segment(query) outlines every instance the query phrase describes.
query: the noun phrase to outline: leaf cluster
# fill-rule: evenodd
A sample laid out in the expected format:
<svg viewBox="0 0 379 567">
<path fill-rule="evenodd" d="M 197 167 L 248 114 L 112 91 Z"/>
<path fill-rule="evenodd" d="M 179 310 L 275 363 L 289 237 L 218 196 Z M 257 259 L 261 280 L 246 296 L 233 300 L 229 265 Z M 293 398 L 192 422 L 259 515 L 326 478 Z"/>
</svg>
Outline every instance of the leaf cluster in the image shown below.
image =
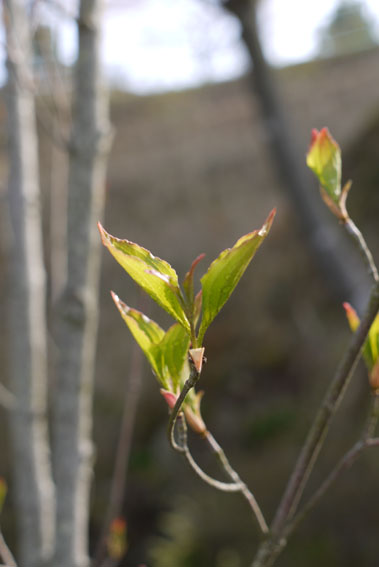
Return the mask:
<svg viewBox="0 0 379 567">
<path fill-rule="evenodd" d="M 201 290 L 195 296 L 194 287 L 194 276 L 195 268 L 205 255 L 200 255 L 194 261 L 184 278 L 182 286 L 179 285 L 177 273 L 169 263 L 155 256 L 148 250 L 135 243 L 117 238 L 108 233 L 99 223 L 99 229 L 103 243 L 112 255 L 136 283 L 161 307 L 176 321 L 167 331 L 138 310 L 131 308 L 112 292 L 113 299 L 123 319 L 148 360 L 151 367 L 164 392 L 178 396 L 189 373 L 188 356 L 189 349 L 201 349 L 206 331 L 212 322 L 229 298 L 259 247 L 268 234 L 275 214 L 273 209 L 261 228 L 245 235 L 238 240 L 234 246 L 223 251 L 210 265 L 207 271 L 201 278 Z M 200 397 L 191 392 L 184 403 L 196 414 L 199 410 Z"/>
</svg>

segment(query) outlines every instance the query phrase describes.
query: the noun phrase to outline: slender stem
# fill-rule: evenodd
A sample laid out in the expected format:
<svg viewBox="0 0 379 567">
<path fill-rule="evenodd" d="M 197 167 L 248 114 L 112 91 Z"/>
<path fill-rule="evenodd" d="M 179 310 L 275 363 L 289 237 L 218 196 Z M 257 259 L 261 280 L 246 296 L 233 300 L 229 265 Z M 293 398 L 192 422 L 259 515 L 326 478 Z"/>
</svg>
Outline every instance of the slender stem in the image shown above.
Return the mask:
<svg viewBox="0 0 379 567">
<path fill-rule="evenodd" d="M 270 532 L 262 512 L 254 496 L 248 487 L 240 478 L 237 472 L 232 467 L 223 450 L 211 433 L 207 430 L 204 436 L 220 463 L 222 467 L 231 480 L 240 485 L 240 493 L 244 496 L 253 512 L 254 515 L 263 534 Z"/>
<path fill-rule="evenodd" d="M 293 519 L 286 522 L 282 531 L 278 534 L 271 534 L 261 545 L 253 562 L 251 567 L 271 567 L 278 556 L 287 544 L 287 539 L 311 510 L 318 502 L 343 471 L 351 467 L 357 459 L 366 448 L 375 447 L 379 447 L 379 438 L 374 436 L 379 416 L 379 396 L 375 393 L 373 393 L 369 412 L 360 440 L 343 456 L 339 462 L 309 500 Z"/>
<path fill-rule="evenodd" d="M 241 490 L 241 483 L 224 483 L 212 478 L 202 470 L 193 458 L 187 443 L 187 431 L 184 417 L 181 410 L 184 400 L 191 388 L 193 388 L 199 379 L 200 374 L 190 360 L 190 373 L 189 377 L 186 381 L 180 394 L 170 415 L 168 430 L 168 435 L 170 443 L 174 450 L 184 455 L 187 461 L 196 474 L 205 482 L 216 489 L 227 492 L 236 492 Z M 175 439 L 175 425 L 178 421 L 180 440 L 179 445 Z"/>
<path fill-rule="evenodd" d="M 369 330 L 375 318 L 379 308 L 379 284 L 377 281 L 371 292 L 369 303 L 365 314 L 358 329 L 351 339 L 350 345 L 341 361 L 311 428 L 294 468 L 272 524 L 272 529 L 275 534 L 282 534 L 286 521 L 294 515 L 307 481 L 315 463 L 329 429 L 331 421 L 341 401 L 359 359 L 362 348 Z"/>
<path fill-rule="evenodd" d="M 229 483 L 221 482 L 211 477 L 201 469 L 194 459 L 188 447 L 187 440 L 187 430 L 185 420 L 183 414 L 180 414 L 177 419 L 179 433 L 180 445 L 178 445 L 180 451 L 184 456 L 190 466 L 201 479 L 209 485 L 218 490 L 225 492 L 237 492 L 241 491 L 241 482 Z"/>
<path fill-rule="evenodd" d="M 14 558 L 12 553 L 9 548 L 3 536 L 1 529 L 0 530 L 0 556 L 6 564 L 7 565 L 3 567 L 17 567 L 17 564 Z"/>
<path fill-rule="evenodd" d="M 374 261 L 373 257 L 361 232 L 355 224 L 349 217 L 344 223 L 344 225 L 348 233 L 357 246 L 364 261 L 368 269 L 369 274 L 373 278 L 374 282 L 379 282 L 379 276 L 377 268 Z"/>
<path fill-rule="evenodd" d="M 218 458 L 224 469 L 234 483 L 227 483 L 221 482 L 211 477 L 201 469 L 194 459 L 188 447 L 187 440 L 187 431 L 184 417 L 181 408 L 185 398 L 191 388 L 194 387 L 200 376 L 195 367 L 191 364 L 190 376 L 185 383 L 183 388 L 170 415 L 168 430 L 168 434 L 171 445 L 176 451 L 182 453 L 190 466 L 194 471 L 204 482 L 217 489 L 226 492 L 241 492 L 244 496 L 252 509 L 263 534 L 268 533 L 268 527 L 263 515 L 255 498 L 248 488 L 231 466 L 224 452 L 212 435 L 207 430 L 204 436 Z M 175 439 L 175 424 L 178 423 L 179 437 L 179 444 Z"/>
<path fill-rule="evenodd" d="M 124 397 L 124 405 L 112 480 L 109 501 L 101 534 L 94 558 L 92 562 L 92 567 L 106 566 L 109 558 L 105 559 L 107 548 L 107 540 L 112 522 L 116 517 L 120 515 L 122 505 L 124 500 L 127 472 L 138 402 L 140 395 L 142 375 L 142 351 L 135 342 L 134 344 L 131 361 L 129 376 L 126 385 Z"/>
<path fill-rule="evenodd" d="M 305 505 L 287 526 L 285 531 L 286 537 L 295 530 L 298 525 L 318 502 L 343 471 L 351 467 L 365 449 L 371 447 L 376 446 L 376 441 L 374 435 L 378 420 L 379 400 L 379 396 L 373 393 L 370 409 L 367 420 L 360 439 L 354 445 L 350 450 L 346 452 L 331 472 Z"/>
<path fill-rule="evenodd" d="M 175 424 L 179 414 L 180 414 L 183 403 L 188 393 L 196 384 L 200 377 L 200 374 L 195 367 L 191 360 L 190 362 L 190 374 L 188 378 L 185 382 L 182 390 L 176 402 L 174 407 L 171 412 L 169 420 L 168 429 L 168 437 L 171 445 L 175 450 L 179 452 L 183 452 L 180 446 L 178 446 L 175 440 Z"/>
<path fill-rule="evenodd" d="M 379 417 L 379 396 L 375 391 L 372 395 L 371 405 L 366 424 L 363 432 L 362 439 L 366 441 L 370 439 L 374 438 L 375 432 L 377 425 Z"/>
<path fill-rule="evenodd" d="M 320 486 L 301 510 L 286 527 L 285 531 L 286 537 L 295 530 L 295 529 L 322 497 L 341 474 L 342 472 L 351 467 L 363 451 L 367 446 L 364 440 L 360 440 L 343 456 L 335 468 L 331 472 Z"/>
</svg>

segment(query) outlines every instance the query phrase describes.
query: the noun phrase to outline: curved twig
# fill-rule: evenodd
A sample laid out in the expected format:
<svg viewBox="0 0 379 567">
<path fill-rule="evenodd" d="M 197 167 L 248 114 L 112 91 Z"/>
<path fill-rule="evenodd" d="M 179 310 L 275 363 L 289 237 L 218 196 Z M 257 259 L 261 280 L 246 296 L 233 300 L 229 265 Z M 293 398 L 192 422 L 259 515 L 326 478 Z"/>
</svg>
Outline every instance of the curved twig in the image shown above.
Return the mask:
<svg viewBox="0 0 379 567">
<path fill-rule="evenodd" d="M 188 447 L 187 440 L 187 432 L 184 415 L 181 410 L 185 398 L 189 391 L 198 381 L 200 374 L 190 361 L 190 376 L 186 381 L 171 413 L 168 428 L 168 434 L 170 443 L 174 450 L 184 455 L 189 465 L 200 478 L 209 485 L 221 491 L 228 492 L 241 492 L 248 502 L 256 518 L 263 535 L 268 533 L 268 527 L 260 508 L 255 498 L 244 482 L 240 478 L 238 474 L 231 466 L 223 450 L 211 434 L 207 430 L 204 435 L 207 441 L 219 460 L 223 468 L 229 477 L 233 482 L 229 483 L 222 482 L 215 479 L 203 471 L 195 461 Z M 175 425 L 177 422 L 180 438 L 178 444 L 175 438 Z"/>
<path fill-rule="evenodd" d="M 190 374 L 188 378 L 185 382 L 183 388 L 180 393 L 176 401 L 175 405 L 170 414 L 168 426 L 168 437 L 171 445 L 175 450 L 179 452 L 183 452 L 177 444 L 175 440 L 175 426 L 177 418 L 181 411 L 182 406 L 186 397 L 188 393 L 196 384 L 200 377 L 200 373 L 190 359 Z"/>
<path fill-rule="evenodd" d="M 239 482 L 227 483 L 216 480 L 202 470 L 193 457 L 189 449 L 187 441 L 187 429 L 184 416 L 181 412 L 177 419 L 179 433 L 180 445 L 174 444 L 179 448 L 178 452 L 182 453 L 190 466 L 201 479 L 209 485 L 218 490 L 225 492 L 237 492 L 241 491 L 241 483 Z"/>
<path fill-rule="evenodd" d="M 247 501 L 255 516 L 259 526 L 263 534 L 268 534 L 269 529 L 262 512 L 254 496 L 246 484 L 242 481 L 237 472 L 233 469 L 222 448 L 215 439 L 211 433 L 207 430 L 204 437 L 210 446 L 212 450 L 218 459 L 222 467 L 226 473 L 234 482 L 239 484 L 241 493 Z"/>
</svg>

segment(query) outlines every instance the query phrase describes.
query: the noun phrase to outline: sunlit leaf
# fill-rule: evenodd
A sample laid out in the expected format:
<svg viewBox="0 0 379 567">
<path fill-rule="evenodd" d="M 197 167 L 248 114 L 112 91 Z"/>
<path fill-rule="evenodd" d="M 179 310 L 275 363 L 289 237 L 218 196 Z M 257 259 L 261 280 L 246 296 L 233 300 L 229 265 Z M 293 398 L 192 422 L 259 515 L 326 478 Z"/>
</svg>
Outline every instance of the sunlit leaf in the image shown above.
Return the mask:
<svg viewBox="0 0 379 567">
<path fill-rule="evenodd" d="M 322 128 L 321 131 L 314 129 L 312 132 L 312 138 L 310 147 L 306 158 L 306 162 L 308 166 L 315 174 L 319 181 L 322 188 L 326 191 L 327 195 L 335 204 L 339 204 L 341 193 L 341 154 L 340 147 L 331 135 L 327 128 Z"/>
<path fill-rule="evenodd" d="M 217 259 L 213 261 L 205 275 L 201 278 L 202 290 L 202 304 L 203 314 L 199 332 L 198 344 L 201 345 L 206 330 L 232 293 L 260 245 L 269 232 L 275 214 L 275 210 L 273 210 L 260 230 L 248 234 L 240 238 L 232 248 L 224 250 Z"/>
<path fill-rule="evenodd" d="M 378 360 L 379 344 L 379 314 L 375 319 L 371 326 L 368 336 L 368 340 L 369 344 L 371 357 L 373 366 Z"/>
<path fill-rule="evenodd" d="M 377 315 L 371 326 L 366 340 L 363 347 L 363 357 L 370 373 L 379 360 L 379 315 Z M 345 310 L 349 325 L 352 331 L 355 332 L 359 326 L 360 320 L 354 308 L 348 303 L 344 303 L 343 306 Z"/>
<path fill-rule="evenodd" d="M 190 326 L 182 304 L 181 295 L 176 272 L 168 263 L 152 255 L 151 252 L 140 246 L 127 240 L 121 240 L 110 235 L 99 223 L 99 230 L 104 244 L 117 261 L 134 280 L 157 303 L 189 331 Z"/>
<path fill-rule="evenodd" d="M 117 295 L 112 292 L 113 299 L 121 315 L 136 341 L 143 351 L 160 383 L 166 390 L 177 392 L 180 387 L 180 382 L 185 365 L 188 365 L 188 352 L 190 340 L 188 333 L 180 324 L 176 323 L 166 332 L 156 323 L 139 311 L 131 308 L 119 299 Z"/>
<path fill-rule="evenodd" d="M 162 356 L 161 352 L 156 347 L 162 340 L 165 336 L 165 332 L 160 326 L 138 310 L 131 308 L 124 303 L 116 294 L 112 292 L 112 297 L 122 317 L 136 341 L 144 353 L 157 377 L 165 388 L 169 387 L 166 376 L 164 372 Z"/>
<path fill-rule="evenodd" d="M 156 345 L 155 350 L 159 350 L 161 354 L 163 362 L 165 368 L 163 370 L 165 376 L 170 380 L 173 391 L 177 391 L 180 385 L 180 379 L 182 375 L 184 365 L 187 364 L 189 344 L 190 344 L 190 339 L 184 328 L 178 324 L 173 324 L 165 334 L 160 343 Z"/>
</svg>

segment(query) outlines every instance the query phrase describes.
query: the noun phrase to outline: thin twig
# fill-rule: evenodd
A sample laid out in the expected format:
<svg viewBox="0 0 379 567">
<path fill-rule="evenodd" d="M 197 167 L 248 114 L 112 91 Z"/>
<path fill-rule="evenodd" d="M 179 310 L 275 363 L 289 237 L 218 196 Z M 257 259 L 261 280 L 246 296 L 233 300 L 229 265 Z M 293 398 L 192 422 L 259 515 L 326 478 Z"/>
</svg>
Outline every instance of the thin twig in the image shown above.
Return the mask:
<svg viewBox="0 0 379 567">
<path fill-rule="evenodd" d="M 379 282 L 379 276 L 377 268 L 374 261 L 373 257 L 361 232 L 349 216 L 344 223 L 347 232 L 357 246 L 360 253 L 367 267 L 369 274 L 375 282 Z"/>
<path fill-rule="evenodd" d="M 9 390 L 1 383 L 0 384 L 0 406 L 1 406 L 7 410 L 11 410 L 15 408 L 17 404 L 17 402 L 16 398 L 13 393 Z"/>
<path fill-rule="evenodd" d="M 17 564 L 14 558 L 12 553 L 9 548 L 0 529 L 0 556 L 3 560 L 5 562 L 6 566 L 0 566 L 1 567 L 17 567 Z"/>
<path fill-rule="evenodd" d="M 377 425 L 379 417 L 379 396 L 376 391 L 372 393 L 372 397 L 370 407 L 370 409 L 368 413 L 368 417 L 362 434 L 362 439 L 365 441 L 374 438 L 375 432 Z"/>
<path fill-rule="evenodd" d="M 354 445 L 350 450 L 345 453 L 338 463 L 300 511 L 287 526 L 285 530 L 285 536 L 288 537 L 324 495 L 331 486 L 343 472 L 351 467 L 365 449 L 376 446 L 378 441 L 377 439 L 373 437 L 378 420 L 379 399 L 377 395 L 374 395 L 372 401 L 368 417 L 360 439 Z"/>
<path fill-rule="evenodd" d="M 268 534 L 269 529 L 262 512 L 254 496 L 246 484 L 241 479 L 236 471 L 232 467 L 223 450 L 211 433 L 207 430 L 204 437 L 210 446 L 212 450 L 218 459 L 222 467 L 231 480 L 240 485 L 240 491 L 248 503 L 253 512 L 254 515 L 263 534 Z"/>
<path fill-rule="evenodd" d="M 107 540 L 112 522 L 120 513 L 124 497 L 128 464 L 138 401 L 140 395 L 142 372 L 142 352 L 135 342 L 132 354 L 130 371 L 125 390 L 123 412 L 118 443 L 109 501 L 101 534 L 92 564 L 92 567 L 105 566 L 103 562 L 105 557 Z"/>
<path fill-rule="evenodd" d="M 185 382 L 183 388 L 180 393 L 176 401 L 175 405 L 170 414 L 168 426 L 168 437 L 171 445 L 175 450 L 179 452 L 183 452 L 180 446 L 178 446 L 175 440 L 175 424 L 179 414 L 180 414 L 183 403 L 188 393 L 196 384 L 200 378 L 200 374 L 191 360 L 189 361 L 190 367 L 190 373 L 188 378 Z"/>
<path fill-rule="evenodd" d="M 200 373 L 190 358 L 190 374 L 183 387 L 171 412 L 168 427 L 168 437 L 171 445 L 174 450 L 184 455 L 188 463 L 197 475 L 205 482 L 211 486 L 221 491 L 230 492 L 237 492 L 241 490 L 241 483 L 227 483 L 221 482 L 211 477 L 201 469 L 194 459 L 189 449 L 187 441 L 187 430 L 185 420 L 181 408 L 188 393 L 196 384 L 200 377 Z M 179 426 L 179 445 L 175 439 L 175 425 L 177 422 Z"/>
<path fill-rule="evenodd" d="M 234 482 L 230 483 L 221 482 L 211 477 L 201 469 L 194 459 L 188 447 L 185 420 L 181 410 L 184 400 L 191 388 L 193 388 L 199 379 L 200 375 L 193 363 L 190 360 L 190 376 L 186 381 L 171 413 L 168 428 L 168 436 L 172 447 L 178 452 L 182 453 L 193 470 L 203 481 L 217 489 L 223 491 L 232 492 L 241 492 L 248 502 L 253 511 L 261 530 L 264 534 L 268 533 L 268 527 L 263 515 L 255 498 L 248 488 L 231 466 L 224 452 L 212 435 L 206 430 L 204 436 L 219 460 L 228 476 Z M 175 439 L 175 425 L 177 421 L 179 426 L 180 440 L 179 445 Z"/>
<path fill-rule="evenodd" d="M 241 491 L 241 483 L 239 482 L 227 483 L 216 480 L 203 471 L 195 461 L 189 449 L 187 442 L 187 430 L 185 420 L 183 415 L 181 412 L 178 416 L 177 421 L 179 433 L 180 445 L 180 451 L 184 456 L 190 466 L 199 477 L 206 483 L 216 489 L 225 492 L 237 492 Z"/>
<path fill-rule="evenodd" d="M 356 331 L 329 387 L 323 402 L 315 418 L 304 445 L 301 451 L 274 519 L 272 526 L 273 533 L 280 535 L 288 519 L 293 517 L 306 484 L 322 446 L 330 426 L 331 421 L 342 399 L 360 357 L 362 348 L 370 328 L 378 312 L 379 306 L 379 284 L 377 281 L 371 290 L 370 298 L 366 312 L 357 331 Z"/>
</svg>

